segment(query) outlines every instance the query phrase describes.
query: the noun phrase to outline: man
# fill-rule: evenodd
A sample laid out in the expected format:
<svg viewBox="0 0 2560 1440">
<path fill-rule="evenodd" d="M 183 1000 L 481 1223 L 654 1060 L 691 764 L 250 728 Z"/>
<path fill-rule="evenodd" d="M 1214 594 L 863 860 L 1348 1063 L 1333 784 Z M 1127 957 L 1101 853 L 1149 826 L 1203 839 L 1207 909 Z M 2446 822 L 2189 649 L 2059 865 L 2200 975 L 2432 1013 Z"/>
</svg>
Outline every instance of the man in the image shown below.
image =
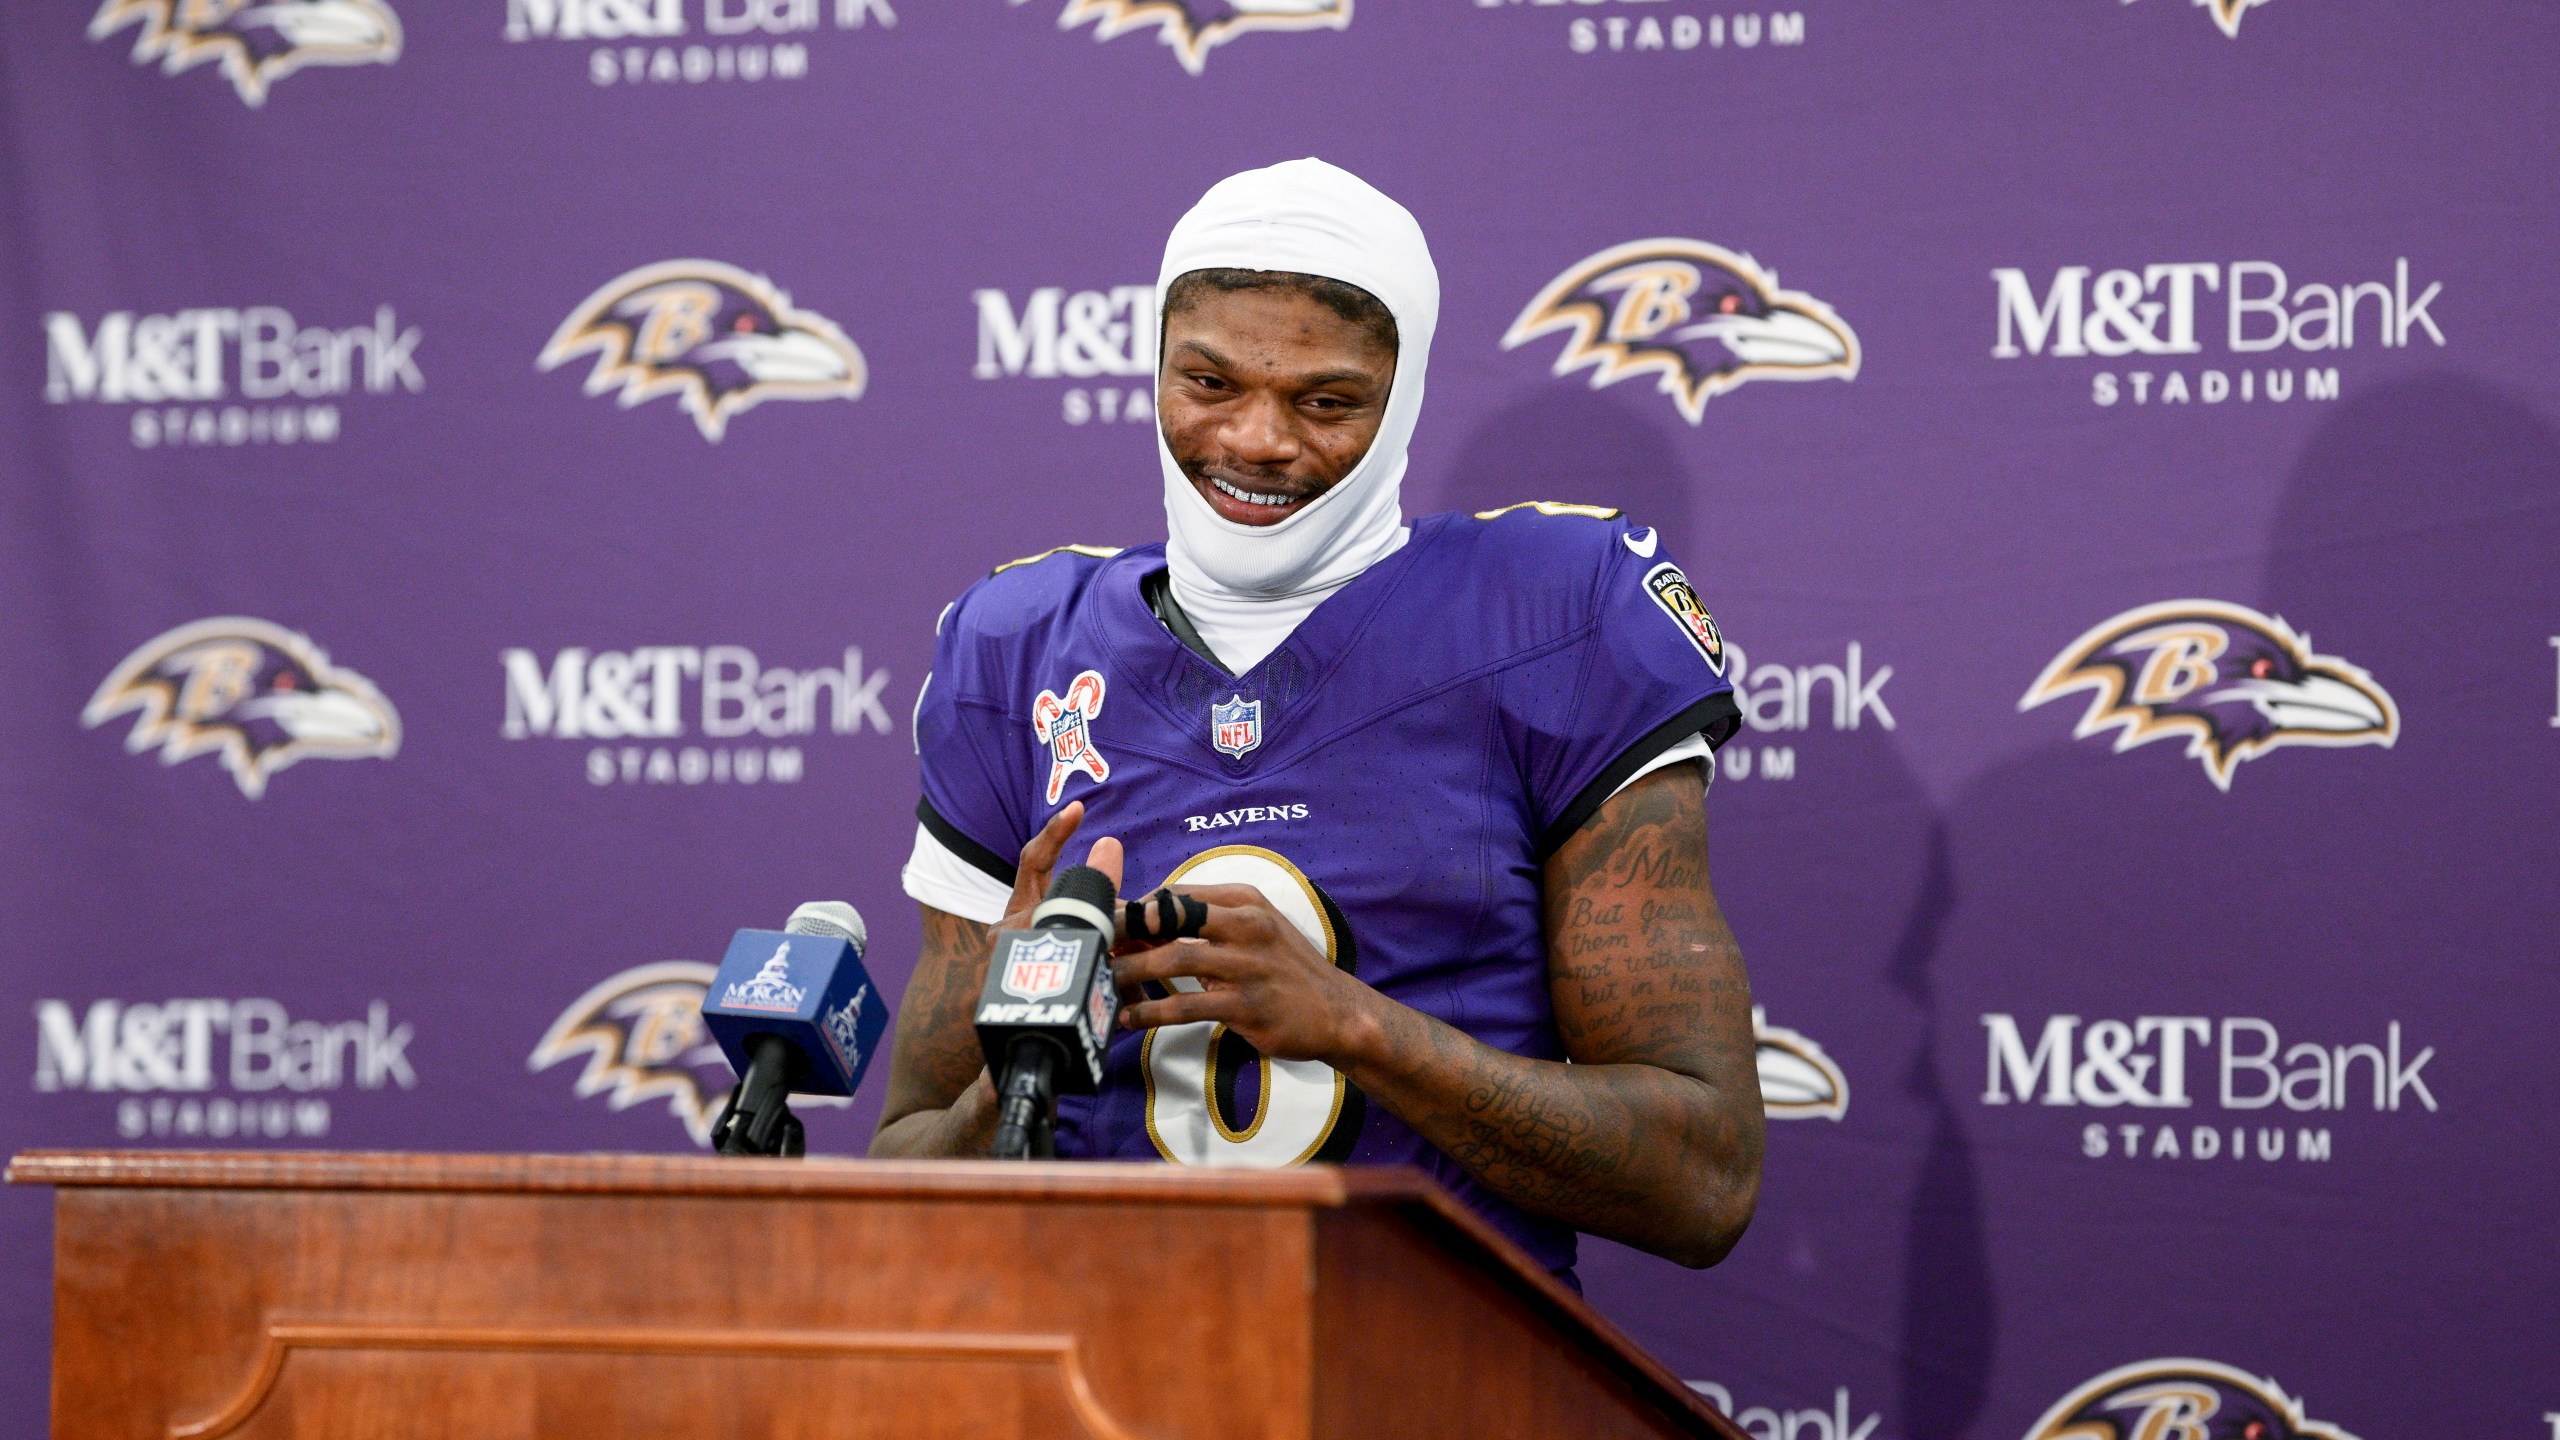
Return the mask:
<svg viewBox="0 0 2560 1440">
<path fill-rule="evenodd" d="M 1702 758 L 1737 724 L 1718 633 L 1654 534 L 1595 507 L 1544 504 L 1403 523 L 1399 495 L 1438 306 L 1438 280 L 1419 227 L 1405 209 L 1344 171 L 1306 159 L 1222 181 L 1174 229 L 1161 272 L 1160 450 L 1170 540 L 1121 552 L 1074 547 L 1000 567 L 946 611 L 916 724 L 925 793 L 906 888 L 924 907 L 925 947 L 900 1016 L 877 1155 L 984 1155 L 996 1109 L 971 1026 L 995 925 L 1022 924 L 1079 827 L 1100 834 L 1090 862 L 1145 889 L 1161 881 L 1208 902 L 1200 937 L 1123 951 L 1117 970 L 1129 999 L 1101 1095 L 1060 1103 L 1060 1155 L 1238 1165 L 1339 1161 L 1418 1164 L 1568 1280 L 1578 1230 L 1606 1235 L 1696 1267 L 1721 1259 L 1749 1222 L 1764 1141 L 1746 974 L 1708 883 Z"/>
</svg>

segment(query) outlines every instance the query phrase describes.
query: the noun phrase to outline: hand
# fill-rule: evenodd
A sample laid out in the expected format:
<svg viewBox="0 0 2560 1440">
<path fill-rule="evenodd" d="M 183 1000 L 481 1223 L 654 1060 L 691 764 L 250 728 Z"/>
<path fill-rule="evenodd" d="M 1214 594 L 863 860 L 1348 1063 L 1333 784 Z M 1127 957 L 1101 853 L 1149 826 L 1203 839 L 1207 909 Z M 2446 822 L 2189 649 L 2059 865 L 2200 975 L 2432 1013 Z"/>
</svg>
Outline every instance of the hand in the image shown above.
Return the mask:
<svg viewBox="0 0 2560 1440">
<path fill-rule="evenodd" d="M 1259 890 L 1242 884 L 1179 888 L 1210 906 L 1202 936 L 1138 950 L 1116 960 L 1116 979 L 1131 1002 L 1121 1011 L 1123 1025 L 1135 1029 L 1203 1021 L 1222 1022 L 1270 1058 L 1319 1060 L 1339 1066 L 1377 1030 L 1377 993 L 1331 963 Z M 1140 982 L 1168 983 L 1181 976 L 1196 979 L 1201 986 L 1151 1001 L 1136 993 Z"/>
<path fill-rule="evenodd" d="M 1085 810 L 1080 800 L 1063 807 L 1023 848 L 1018 856 L 1017 878 L 997 929 L 1028 928 L 1033 910 L 1046 895 L 1058 863 L 1079 826 Z M 1095 840 L 1084 863 L 1103 872 L 1111 881 L 1116 893 L 1122 879 L 1124 861 L 1122 843 L 1110 836 Z"/>
</svg>

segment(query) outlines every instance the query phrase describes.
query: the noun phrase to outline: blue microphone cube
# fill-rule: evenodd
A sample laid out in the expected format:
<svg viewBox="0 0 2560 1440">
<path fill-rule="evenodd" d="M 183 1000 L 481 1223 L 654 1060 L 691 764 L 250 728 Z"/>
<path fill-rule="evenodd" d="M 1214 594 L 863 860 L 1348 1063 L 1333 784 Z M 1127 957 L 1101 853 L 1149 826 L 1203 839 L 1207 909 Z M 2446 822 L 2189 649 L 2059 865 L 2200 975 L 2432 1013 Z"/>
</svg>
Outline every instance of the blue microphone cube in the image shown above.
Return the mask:
<svg viewBox="0 0 2560 1440">
<path fill-rule="evenodd" d="M 869 981 L 857 949 L 840 937 L 748 929 L 736 933 L 705 995 L 702 1017 L 736 1073 L 745 1075 L 750 1062 L 746 1043 L 757 1034 L 777 1035 L 800 1051 L 789 1082 L 792 1093 L 833 1096 L 851 1096 L 874 1054 L 887 1024 L 887 1009 Z"/>
</svg>

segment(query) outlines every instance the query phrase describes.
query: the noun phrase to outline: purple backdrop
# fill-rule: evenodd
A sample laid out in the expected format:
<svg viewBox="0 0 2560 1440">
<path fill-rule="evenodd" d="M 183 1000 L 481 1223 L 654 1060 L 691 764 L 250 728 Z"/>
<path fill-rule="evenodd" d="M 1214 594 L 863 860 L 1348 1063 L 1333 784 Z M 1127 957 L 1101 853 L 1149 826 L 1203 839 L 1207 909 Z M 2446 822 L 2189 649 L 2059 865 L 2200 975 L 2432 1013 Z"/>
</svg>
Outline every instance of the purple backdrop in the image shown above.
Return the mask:
<svg viewBox="0 0 2560 1440">
<path fill-rule="evenodd" d="M 2550 1018 L 2560 995 L 2560 334 L 2552 324 L 2560 15 L 2526 1 L 2060 0 L 1738 9 L 1722 0 L 1312 0 L 297 0 L 255 8 L 64 0 L 0 18 L 0 844 L 2 1149 L 113 1144 L 683 1150 L 723 1073 L 694 1054 L 684 989 L 732 929 L 840 895 L 872 917 L 871 964 L 895 993 L 918 935 L 897 883 L 917 783 L 907 727 L 939 607 L 995 562 L 1062 543 L 1158 538 L 1143 288 L 1172 218 L 1221 174 L 1312 152 L 1405 200 L 1433 238 L 1447 301 L 1408 501 L 1416 513 L 1534 499 L 1613 503 L 1662 528 L 1739 649 L 1752 725 L 1727 748 L 1713 806 L 1718 885 L 1755 974 L 1778 1107 L 1759 1222 L 1727 1265 L 1701 1274 L 1593 1244 L 1583 1270 L 1596 1302 L 1766 1440 L 2039 1439 L 2079 1422 L 2105 1437 L 2560 1437 L 2560 1246 Z M 46 1396 L 47 1195 L 0 1193 L 0 1427 L 34 1434 Z M 858 1150 L 879 1083 L 847 1110 L 813 1114 L 813 1147 Z M 1811 319 L 1756 341 L 1729 321 L 1773 305 Z"/>
</svg>

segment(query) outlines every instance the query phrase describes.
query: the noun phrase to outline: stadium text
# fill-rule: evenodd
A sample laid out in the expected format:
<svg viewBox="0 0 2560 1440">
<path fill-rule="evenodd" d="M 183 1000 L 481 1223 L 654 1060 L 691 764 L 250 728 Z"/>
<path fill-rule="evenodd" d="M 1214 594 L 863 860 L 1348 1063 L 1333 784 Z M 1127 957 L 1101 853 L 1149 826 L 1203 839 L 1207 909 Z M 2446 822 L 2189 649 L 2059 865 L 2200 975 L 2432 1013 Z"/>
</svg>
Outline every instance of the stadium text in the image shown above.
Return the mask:
<svg viewBox="0 0 2560 1440">
<path fill-rule="evenodd" d="M 2186 262 L 2097 271 L 2089 265 L 2058 266 L 2040 293 L 2026 270 L 2011 266 L 1991 270 L 1996 306 L 1994 357 L 2106 358 L 2204 354 L 2209 339 L 2233 357 L 2288 351 L 2306 354 L 2353 350 L 2361 337 L 2370 346 L 2405 349 L 2420 335 L 2439 348 L 2448 342 L 2430 310 L 2444 288 L 2439 281 L 2414 290 L 2409 260 L 2397 258 L 2390 281 L 2293 284 L 2283 266 L 2270 261 Z M 2101 406 L 2203 404 L 2337 400 L 2341 391 L 2338 367 L 2232 366 L 2226 368 L 2102 371 L 2091 377 L 2091 401 Z M 2221 296 L 2224 322 L 2217 330 L 2202 320 L 2207 295 Z"/>
</svg>

